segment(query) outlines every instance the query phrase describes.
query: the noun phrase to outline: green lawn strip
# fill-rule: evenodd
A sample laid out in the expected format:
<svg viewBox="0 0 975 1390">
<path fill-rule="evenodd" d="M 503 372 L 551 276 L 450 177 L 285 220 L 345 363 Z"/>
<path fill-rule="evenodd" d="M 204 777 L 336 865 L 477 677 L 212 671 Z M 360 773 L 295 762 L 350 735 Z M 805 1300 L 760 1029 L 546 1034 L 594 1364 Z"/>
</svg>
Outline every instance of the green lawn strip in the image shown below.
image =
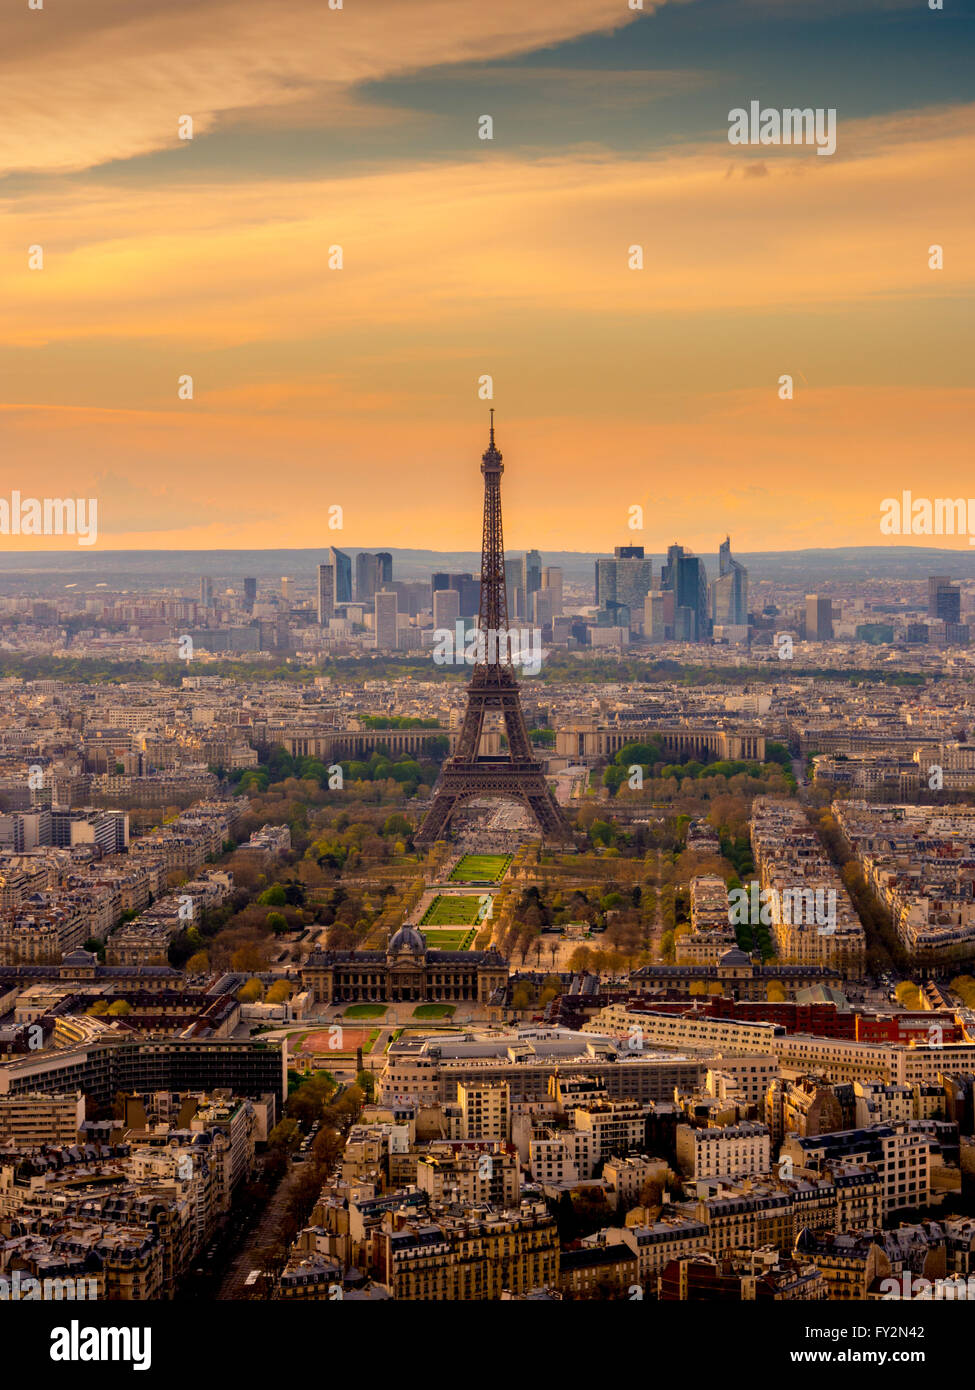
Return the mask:
<svg viewBox="0 0 975 1390">
<path fill-rule="evenodd" d="M 428 948 L 437 950 L 456 951 L 467 950 L 476 935 L 476 928 L 466 928 L 462 927 L 457 929 L 447 929 L 431 928 L 426 932 Z"/>
<path fill-rule="evenodd" d="M 417 1007 L 413 1012 L 413 1017 L 418 1018 L 430 1018 L 451 1017 L 455 1011 L 455 1005 L 439 1004 L 425 1004 Z"/>
<path fill-rule="evenodd" d="M 464 896 L 438 895 L 428 906 L 419 926 L 471 926 L 477 921 L 481 908 L 480 898 L 473 896 Z"/>
<path fill-rule="evenodd" d="M 450 876 L 452 881 L 483 881 L 495 883 L 500 881 L 512 861 L 513 855 L 477 855 L 469 854 L 461 857 Z"/>
<path fill-rule="evenodd" d="M 377 1018 L 385 1015 L 387 1006 L 373 1003 L 353 1004 L 344 1011 L 342 1017 L 349 1019 L 356 1018 Z"/>
</svg>

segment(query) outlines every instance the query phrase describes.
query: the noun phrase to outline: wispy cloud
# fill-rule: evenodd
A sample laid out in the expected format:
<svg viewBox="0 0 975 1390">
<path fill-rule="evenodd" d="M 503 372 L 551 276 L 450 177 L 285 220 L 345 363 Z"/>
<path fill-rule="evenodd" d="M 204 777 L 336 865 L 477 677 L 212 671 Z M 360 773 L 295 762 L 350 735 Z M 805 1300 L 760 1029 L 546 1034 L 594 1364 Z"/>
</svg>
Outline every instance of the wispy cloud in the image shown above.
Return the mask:
<svg viewBox="0 0 975 1390">
<path fill-rule="evenodd" d="M 447 323 L 461 329 L 503 304 L 520 312 L 559 310 L 568 289 L 576 312 L 638 316 L 656 312 L 843 304 L 890 296 L 956 293 L 973 283 L 972 232 L 975 192 L 957 173 L 970 163 L 975 145 L 975 105 L 844 124 L 838 155 L 821 161 L 807 151 L 763 150 L 760 162 L 720 140 L 643 159 L 600 153 L 527 159 L 499 153 L 483 159 L 322 180 L 271 179 L 206 187 L 156 184 L 135 200 L 124 190 L 92 183 L 83 190 L 0 200 L 9 243 L 25 248 L 21 262 L 8 258 L 0 269 L 0 336 L 19 345 L 132 337 L 171 340 L 185 353 L 296 335 L 314 337 L 339 321 L 347 333 L 363 325 L 401 330 L 421 320 L 428 333 Z M 927 247 L 935 241 L 946 247 L 946 270 L 939 277 L 927 268 Z M 36 242 L 45 246 L 44 273 L 28 272 L 26 248 Z M 642 244 L 647 268 L 641 275 L 627 271 L 627 247 Z M 346 268 L 334 273 L 326 265 L 330 245 L 342 245 Z M 727 172 L 760 167 L 769 177 L 726 179 Z"/>
<path fill-rule="evenodd" d="M 5 7 L 0 22 L 0 84 L 4 93 L 4 119 L 0 127 L 0 173 L 18 170 L 72 171 L 177 146 L 177 120 L 191 114 L 198 135 L 265 110 L 280 118 L 290 110 L 298 117 L 315 102 L 320 119 L 337 120 L 362 109 L 354 90 L 359 84 L 445 65 L 508 57 L 625 26 L 641 16 L 619 0 L 497 0 L 485 5 L 458 4 L 455 0 L 371 0 L 331 11 L 322 0 L 295 0 L 270 5 L 264 0 L 138 0 L 86 0 L 83 4 L 28 11 L 25 5 Z M 647 0 L 644 14 L 658 6 Z"/>
</svg>

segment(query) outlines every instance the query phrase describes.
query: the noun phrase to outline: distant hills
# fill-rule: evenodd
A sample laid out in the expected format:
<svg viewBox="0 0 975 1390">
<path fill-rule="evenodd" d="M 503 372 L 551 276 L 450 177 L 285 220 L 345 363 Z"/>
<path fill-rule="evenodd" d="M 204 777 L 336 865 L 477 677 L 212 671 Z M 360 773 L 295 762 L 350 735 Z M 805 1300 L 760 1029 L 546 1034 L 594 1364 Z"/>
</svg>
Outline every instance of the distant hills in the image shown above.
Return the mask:
<svg viewBox="0 0 975 1390">
<path fill-rule="evenodd" d="M 0 593 L 57 593 L 74 581 L 89 586 L 101 582 L 110 588 L 145 589 L 161 586 L 195 585 L 201 575 L 237 587 L 246 574 L 275 587 L 283 575 L 297 582 L 313 583 L 315 567 L 326 559 L 327 549 L 295 549 L 184 551 L 91 550 L 66 548 L 56 551 L 0 552 Z M 790 584 L 804 584 L 811 589 L 828 580 L 859 581 L 874 578 L 921 580 L 932 574 L 945 574 L 954 579 L 975 579 L 975 548 L 950 550 L 895 544 L 885 546 L 824 548 L 793 551 L 733 552 L 748 567 L 751 579 Z M 396 579 L 425 579 L 434 570 L 477 572 L 480 553 L 393 548 L 377 543 L 371 550 L 390 550 Z M 542 551 L 543 564 L 562 567 L 567 582 L 592 582 L 594 559 L 610 553 Z M 710 576 L 717 572 L 717 553 L 702 554 Z M 666 557 L 652 553 L 655 575 Z M 353 558 L 362 547 L 341 547 Z M 507 551 L 512 558 L 525 552 L 514 548 Z"/>
</svg>

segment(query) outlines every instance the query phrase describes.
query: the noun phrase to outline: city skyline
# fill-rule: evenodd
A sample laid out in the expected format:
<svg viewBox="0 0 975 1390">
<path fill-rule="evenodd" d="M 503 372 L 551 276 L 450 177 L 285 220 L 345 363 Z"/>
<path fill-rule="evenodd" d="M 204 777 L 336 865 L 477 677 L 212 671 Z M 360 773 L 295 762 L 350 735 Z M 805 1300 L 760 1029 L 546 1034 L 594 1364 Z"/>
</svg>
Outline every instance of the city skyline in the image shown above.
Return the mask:
<svg viewBox="0 0 975 1390">
<path fill-rule="evenodd" d="M 106 1362 L 184 1377 L 197 1347 L 255 1379 L 252 1345 L 261 1334 L 299 1379 L 312 1367 L 287 1334 L 365 1302 L 381 1322 L 437 1323 L 442 1361 L 487 1305 L 643 1303 L 638 1322 L 664 1345 L 713 1343 L 704 1371 L 735 1362 L 786 1376 L 796 1363 L 966 1365 L 962 1325 L 927 1304 L 975 1298 L 975 496 L 971 497 L 975 30 L 960 0 L 104 0 L 20 0 L 0 12 L 0 214 L 0 692 L 0 1302 L 34 1302 L 23 1349 L 30 1362 Z"/>
</svg>

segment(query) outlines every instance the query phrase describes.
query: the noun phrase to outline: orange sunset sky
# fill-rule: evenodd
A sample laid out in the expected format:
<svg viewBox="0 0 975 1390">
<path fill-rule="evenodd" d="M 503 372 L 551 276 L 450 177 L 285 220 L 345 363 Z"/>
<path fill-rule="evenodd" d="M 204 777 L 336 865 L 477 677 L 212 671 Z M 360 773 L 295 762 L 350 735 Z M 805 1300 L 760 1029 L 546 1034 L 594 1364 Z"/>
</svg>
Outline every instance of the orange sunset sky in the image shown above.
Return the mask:
<svg viewBox="0 0 975 1390">
<path fill-rule="evenodd" d="M 603 550 L 640 540 L 653 552 L 674 540 L 708 552 L 730 531 L 737 552 L 880 543 L 880 500 L 890 495 L 974 496 L 972 318 L 975 122 L 971 31 L 956 12 L 930 12 L 923 0 L 671 0 L 632 11 L 625 0 L 347 0 L 340 11 L 321 0 L 49 1 L 41 12 L 7 5 L 0 20 L 0 384 L 1 493 L 98 497 L 99 548 L 382 547 L 476 549 L 488 404 L 494 404 L 505 463 L 506 541 L 510 548 Z M 728 110 L 749 104 L 836 108 L 838 151 L 729 145 Z M 75 547 L 72 539 L 0 537 L 3 548 Z M 646 509 L 642 534 L 626 527 L 633 503 Z M 328 507 L 343 507 L 344 531 L 327 530 Z M 194 400 L 177 398 L 180 375 L 193 376 Z M 794 376 L 795 399 L 778 399 L 781 375 Z M 493 116 L 494 140 L 477 139 L 481 115 Z M 478 399 L 478 378 L 493 377 L 494 401 Z M 643 246 L 644 270 L 627 268 L 632 244 Z M 944 269 L 929 269 L 930 245 L 943 246 Z M 29 247 L 43 246 L 43 270 L 28 268 Z M 343 269 L 327 268 L 331 245 L 342 246 Z M 192 116 L 194 139 L 177 138 L 182 116 Z M 965 536 L 928 541 L 969 549 Z"/>
</svg>

